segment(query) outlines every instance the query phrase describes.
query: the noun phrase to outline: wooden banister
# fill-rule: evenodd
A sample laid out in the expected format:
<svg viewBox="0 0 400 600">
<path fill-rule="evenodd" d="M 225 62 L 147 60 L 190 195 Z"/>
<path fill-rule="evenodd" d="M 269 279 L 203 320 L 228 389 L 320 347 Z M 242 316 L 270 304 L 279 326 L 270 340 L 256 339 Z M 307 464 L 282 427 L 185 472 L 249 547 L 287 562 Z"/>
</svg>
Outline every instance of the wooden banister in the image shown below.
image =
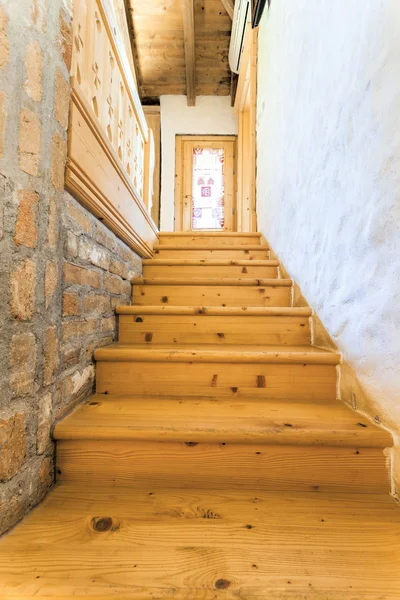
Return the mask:
<svg viewBox="0 0 400 600">
<path fill-rule="evenodd" d="M 152 247 L 158 233 L 149 213 L 151 206 L 152 182 L 151 166 L 154 162 L 154 148 L 136 87 L 134 78 L 119 31 L 111 0 L 75 0 L 74 7 L 71 112 L 70 117 L 68 161 L 66 176 L 66 187 L 85 204 L 126 242 L 142 256 L 152 256 Z"/>
</svg>

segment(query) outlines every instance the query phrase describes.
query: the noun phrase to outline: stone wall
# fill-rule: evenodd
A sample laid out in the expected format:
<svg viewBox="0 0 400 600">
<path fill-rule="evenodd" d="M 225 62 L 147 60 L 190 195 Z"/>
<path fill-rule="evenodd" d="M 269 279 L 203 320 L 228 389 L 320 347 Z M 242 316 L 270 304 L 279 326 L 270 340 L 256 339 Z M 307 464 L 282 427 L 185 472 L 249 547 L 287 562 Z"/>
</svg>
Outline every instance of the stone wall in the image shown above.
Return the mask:
<svg viewBox="0 0 400 600">
<path fill-rule="evenodd" d="M 116 337 L 115 305 L 130 303 L 130 277 L 141 272 L 141 259 L 64 190 L 64 172 L 66 156 L 69 96 L 69 72 L 71 57 L 71 6 L 67 0 L 0 0 L 0 241 L 0 361 L 0 532 L 12 526 L 33 506 L 42 499 L 53 482 L 53 447 L 49 433 L 53 422 L 92 392 L 94 380 L 93 350 L 97 347 L 108 344 Z"/>
</svg>

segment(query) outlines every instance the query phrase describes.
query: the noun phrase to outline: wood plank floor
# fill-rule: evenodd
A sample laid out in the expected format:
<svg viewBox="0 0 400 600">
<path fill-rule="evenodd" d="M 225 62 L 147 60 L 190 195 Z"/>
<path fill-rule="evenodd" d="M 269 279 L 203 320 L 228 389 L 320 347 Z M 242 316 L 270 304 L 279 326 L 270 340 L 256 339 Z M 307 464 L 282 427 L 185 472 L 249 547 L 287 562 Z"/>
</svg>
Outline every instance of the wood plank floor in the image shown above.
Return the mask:
<svg viewBox="0 0 400 600">
<path fill-rule="evenodd" d="M 272 492 L 215 490 L 137 489 L 128 488 L 110 489 L 62 484 L 24 521 L 24 527 L 17 527 L 0 542 L 0 594 L 3 599 L 42 598 L 64 599 L 75 598 L 140 600 L 147 599 L 209 600 L 213 599 L 320 600 L 399 600 L 400 594 L 400 510 L 394 500 L 387 496 L 366 495 L 361 504 L 359 495 Z"/>
</svg>

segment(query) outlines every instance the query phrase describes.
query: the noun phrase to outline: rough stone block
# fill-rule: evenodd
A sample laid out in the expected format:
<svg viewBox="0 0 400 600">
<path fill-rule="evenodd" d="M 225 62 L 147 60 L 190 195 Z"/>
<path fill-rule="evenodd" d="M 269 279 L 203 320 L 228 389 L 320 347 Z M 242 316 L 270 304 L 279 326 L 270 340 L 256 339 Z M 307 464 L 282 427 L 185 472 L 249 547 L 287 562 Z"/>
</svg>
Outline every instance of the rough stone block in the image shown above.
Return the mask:
<svg viewBox="0 0 400 600">
<path fill-rule="evenodd" d="M 97 319 L 90 319 L 86 320 L 79 320 L 63 323 L 62 328 L 62 336 L 64 341 L 69 341 L 67 340 L 83 337 L 92 334 L 96 332 L 98 328 L 98 323 Z"/>
<path fill-rule="evenodd" d="M 86 267 L 82 267 L 71 263 L 64 263 L 64 282 L 72 284 L 88 285 L 94 288 L 100 288 L 100 275 L 97 271 L 91 270 Z"/>
<path fill-rule="evenodd" d="M 116 329 L 116 317 L 114 316 L 109 316 L 111 317 L 104 318 L 102 319 L 101 324 L 101 332 L 103 333 L 114 332 Z"/>
<path fill-rule="evenodd" d="M 88 261 L 92 264 L 104 270 L 109 270 L 110 260 L 109 255 L 107 251 L 95 244 L 92 240 L 82 236 L 79 241 L 79 258 L 84 261 Z"/>
<path fill-rule="evenodd" d="M 64 9 L 61 9 L 59 17 L 59 26 L 60 30 L 59 35 L 57 40 L 60 53 L 64 61 L 69 72 L 71 68 L 72 50 L 72 32 L 70 19 L 68 15 Z"/>
<path fill-rule="evenodd" d="M 55 104 L 54 108 L 55 112 L 55 116 L 58 121 L 63 129 L 67 131 L 68 123 L 69 106 L 70 96 L 70 86 L 69 81 L 66 80 L 59 69 L 57 68 L 55 78 Z"/>
<path fill-rule="evenodd" d="M 54 133 L 52 140 L 52 150 L 51 173 L 51 177 L 52 183 L 56 190 L 61 191 L 64 189 L 65 173 L 65 167 L 67 156 L 67 141 L 57 133 Z"/>
<path fill-rule="evenodd" d="M 58 279 L 58 268 L 57 264 L 53 261 L 48 261 L 46 265 L 45 274 L 45 306 L 47 310 L 52 300 L 57 287 Z"/>
<path fill-rule="evenodd" d="M 39 199 L 39 195 L 35 192 L 30 190 L 20 190 L 18 193 L 19 206 L 14 241 L 17 245 L 23 245 L 32 248 L 36 247 L 38 238 L 37 225 L 37 212 Z"/>
<path fill-rule="evenodd" d="M 64 401 L 71 401 L 75 396 L 84 394 L 92 388 L 94 379 L 94 365 L 87 365 L 84 369 L 75 371 L 74 373 L 66 377 L 63 382 L 63 397 Z"/>
<path fill-rule="evenodd" d="M 37 29 L 43 31 L 41 32 L 46 32 L 47 27 L 46 16 L 47 7 L 46 6 L 46 0 L 32 0 L 32 16 L 31 14 L 32 23 Z"/>
<path fill-rule="evenodd" d="M 70 292 L 65 292 L 63 295 L 63 316 L 75 316 L 81 314 L 80 305 L 80 298 L 78 294 Z"/>
<path fill-rule="evenodd" d="M 113 273 L 119 276 L 124 279 L 128 279 L 129 271 L 129 269 L 127 265 L 123 262 L 117 259 L 113 258 L 110 261 L 109 269 L 111 273 Z"/>
<path fill-rule="evenodd" d="M 111 251 L 115 252 L 117 248 L 117 243 L 115 238 L 105 226 L 99 222 L 95 222 L 95 240 L 100 244 L 104 246 Z"/>
<path fill-rule="evenodd" d="M 105 313 L 110 312 L 111 308 L 110 297 L 106 295 L 94 295 L 86 296 L 83 300 L 83 312 L 91 314 L 94 313 L 100 315 Z"/>
<path fill-rule="evenodd" d="M 43 382 L 45 386 L 51 384 L 55 376 L 58 365 L 58 340 L 57 329 L 54 325 L 46 329 L 43 344 Z"/>
<path fill-rule="evenodd" d="M 13 477 L 23 463 L 26 455 L 26 442 L 25 415 L 21 412 L 10 417 L 0 420 L 0 481 L 7 481 Z"/>
<path fill-rule="evenodd" d="M 106 336 L 108 337 L 101 338 L 92 342 L 91 342 L 87 345 L 85 353 L 86 359 L 86 361 L 92 361 L 93 359 L 93 354 L 94 352 L 97 348 L 109 345 L 114 342 L 113 341 L 113 337 L 111 336 Z"/>
<path fill-rule="evenodd" d="M 26 46 L 25 61 L 26 79 L 24 84 L 24 88 L 29 97 L 38 102 L 42 100 L 42 81 L 43 63 L 42 52 L 37 40 L 31 40 Z"/>
<path fill-rule="evenodd" d="M 66 214 L 68 221 L 68 225 L 72 225 L 71 226 L 75 233 L 90 233 L 92 226 L 92 222 L 90 217 L 88 213 L 84 211 L 84 209 L 78 205 L 71 199 L 66 201 Z"/>
<path fill-rule="evenodd" d="M 55 248 L 58 240 L 58 230 L 59 224 L 57 212 L 57 204 L 55 194 L 51 194 L 49 201 L 48 219 L 47 236 L 47 242 L 50 248 Z"/>
<path fill-rule="evenodd" d="M 19 134 L 19 165 L 22 170 L 30 175 L 37 176 L 39 172 L 39 168 L 41 144 L 41 123 L 39 117 L 31 111 L 29 109 L 23 108 L 20 113 Z"/>
<path fill-rule="evenodd" d="M 73 233 L 69 231 L 68 230 L 65 242 L 65 256 L 74 258 L 77 257 L 78 253 L 78 240 L 77 236 Z"/>
<path fill-rule="evenodd" d="M 36 270 L 36 266 L 33 261 L 28 259 L 20 264 L 15 271 L 11 273 L 10 277 L 11 297 L 11 315 L 19 320 L 29 320 L 32 316 L 34 311 L 35 301 Z"/>
<path fill-rule="evenodd" d="M 80 361 L 81 347 L 68 346 L 62 348 L 61 355 L 61 362 L 64 369 L 66 369 L 78 364 Z"/>
<path fill-rule="evenodd" d="M 26 395 L 32 393 L 35 389 L 36 361 L 36 340 L 33 333 L 23 333 L 21 334 L 16 334 L 12 337 L 10 347 L 10 354 L 9 358 L 11 367 L 10 384 L 10 389 L 16 394 L 20 396 Z"/>
<path fill-rule="evenodd" d="M 45 457 L 42 462 L 40 469 L 39 474 L 40 481 L 43 487 L 44 488 L 48 488 L 52 486 L 54 479 L 53 466 L 53 462 L 51 457 Z"/>
<path fill-rule="evenodd" d="M 104 288 L 109 292 L 113 294 L 121 294 L 119 295 L 128 294 L 129 296 L 130 291 L 130 287 L 131 287 L 129 282 L 123 280 L 117 276 L 109 273 L 105 273 L 103 280 Z"/>
<path fill-rule="evenodd" d="M 38 417 L 37 440 L 37 453 L 42 454 L 49 445 L 52 413 L 52 396 L 50 392 L 48 392 L 39 399 L 38 406 Z"/>
<path fill-rule="evenodd" d="M 3 8 L 0 6 L 0 69 L 4 69 L 8 64 L 10 51 L 9 46 L 9 42 L 7 34 L 8 18 Z"/>
</svg>

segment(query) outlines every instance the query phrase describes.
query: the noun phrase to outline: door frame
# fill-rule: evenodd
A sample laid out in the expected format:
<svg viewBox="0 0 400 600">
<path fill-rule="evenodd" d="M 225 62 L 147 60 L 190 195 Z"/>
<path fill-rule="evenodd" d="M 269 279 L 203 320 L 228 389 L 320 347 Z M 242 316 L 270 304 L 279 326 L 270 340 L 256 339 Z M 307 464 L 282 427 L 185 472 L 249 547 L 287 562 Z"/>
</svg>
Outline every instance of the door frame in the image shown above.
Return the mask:
<svg viewBox="0 0 400 600">
<path fill-rule="evenodd" d="M 258 29 L 252 29 L 249 22 L 246 27 L 244 42 L 244 48 L 241 60 L 239 76 L 234 107 L 234 111 L 238 118 L 237 175 L 237 228 L 239 232 L 257 232 L 256 197 L 256 163 L 257 157 L 256 134 L 257 78 Z"/>
<path fill-rule="evenodd" d="M 225 193 L 225 215 L 227 210 L 230 211 L 231 220 L 227 220 L 225 216 L 225 223 L 229 223 L 221 231 L 236 231 L 236 198 L 237 194 L 236 179 L 237 141 L 237 135 L 194 135 L 176 135 L 175 152 L 175 180 L 174 203 L 174 231 L 217 231 L 215 230 L 192 230 L 192 223 L 191 211 L 192 189 L 188 189 L 188 181 L 192 182 L 192 153 L 193 145 L 200 144 L 217 145 L 217 143 L 233 143 L 233 150 L 232 154 L 225 152 L 225 165 L 226 171 L 231 168 L 233 174 L 232 185 L 232 189 Z M 192 145 L 188 144 L 184 142 L 192 142 Z"/>
</svg>

